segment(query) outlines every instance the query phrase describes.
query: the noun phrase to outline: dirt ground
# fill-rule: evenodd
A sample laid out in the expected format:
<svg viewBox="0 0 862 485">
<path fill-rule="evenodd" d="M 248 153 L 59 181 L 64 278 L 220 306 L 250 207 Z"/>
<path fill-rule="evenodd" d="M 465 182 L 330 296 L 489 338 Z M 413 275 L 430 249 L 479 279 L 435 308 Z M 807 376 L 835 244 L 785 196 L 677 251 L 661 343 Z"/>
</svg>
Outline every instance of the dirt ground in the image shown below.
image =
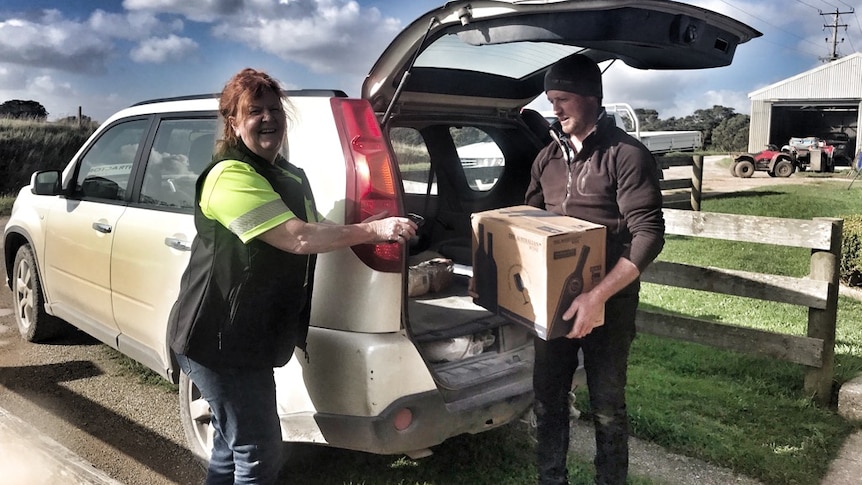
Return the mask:
<svg viewBox="0 0 862 485">
<path fill-rule="evenodd" d="M 790 184 L 805 184 L 834 183 L 841 187 L 847 187 L 853 181 L 852 177 L 844 173 L 849 167 L 836 167 L 836 172 L 832 174 L 796 173 L 787 178 L 771 177 L 765 172 L 756 172 L 749 178 L 740 178 L 732 176 L 729 169 L 729 155 L 724 155 L 704 156 L 704 166 L 702 179 L 702 191 L 703 197 L 724 193 L 746 190 L 767 186 Z M 693 168 L 688 166 L 682 167 L 672 167 L 664 170 L 664 179 L 683 179 L 692 178 Z M 858 183 L 862 187 L 862 178 L 854 182 L 854 186 Z"/>
</svg>

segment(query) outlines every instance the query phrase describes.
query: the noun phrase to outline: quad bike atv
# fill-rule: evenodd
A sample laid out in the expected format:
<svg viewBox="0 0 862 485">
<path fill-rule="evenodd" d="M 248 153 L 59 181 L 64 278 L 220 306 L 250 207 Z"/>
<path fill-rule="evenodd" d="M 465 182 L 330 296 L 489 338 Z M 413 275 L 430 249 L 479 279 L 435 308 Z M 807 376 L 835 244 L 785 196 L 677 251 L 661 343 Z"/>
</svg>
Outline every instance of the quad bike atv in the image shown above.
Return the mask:
<svg viewBox="0 0 862 485">
<path fill-rule="evenodd" d="M 794 154 L 786 151 L 780 151 L 776 145 L 770 144 L 767 149 L 754 154 L 747 153 L 736 156 L 730 168 L 731 174 L 736 177 L 745 178 L 750 178 L 755 171 L 765 171 L 772 177 L 788 177 L 794 173 L 798 166 L 796 158 Z"/>
<path fill-rule="evenodd" d="M 787 145 L 782 147 L 782 151 L 795 155 L 797 168 L 801 171 L 812 170 L 819 172 L 833 172 L 835 164 L 835 146 L 827 144 L 824 140 L 816 137 L 791 137 Z M 813 153 L 815 157 L 819 156 L 819 160 L 811 158 Z"/>
</svg>

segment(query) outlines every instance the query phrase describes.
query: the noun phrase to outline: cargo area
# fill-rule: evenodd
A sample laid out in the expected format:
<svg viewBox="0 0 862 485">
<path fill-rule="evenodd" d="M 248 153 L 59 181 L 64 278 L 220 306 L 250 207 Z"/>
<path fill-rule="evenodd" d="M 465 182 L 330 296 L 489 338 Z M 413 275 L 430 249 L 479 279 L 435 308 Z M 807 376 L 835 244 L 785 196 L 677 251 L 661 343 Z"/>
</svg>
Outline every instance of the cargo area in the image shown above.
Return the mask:
<svg viewBox="0 0 862 485">
<path fill-rule="evenodd" d="M 533 336 L 527 328 L 491 312 L 476 304 L 468 293 L 468 286 L 472 273 L 473 238 L 470 217 L 475 212 L 522 203 L 531 162 L 545 141 L 527 127 L 523 119 L 503 119 L 495 115 L 476 123 L 465 124 L 458 120 L 409 120 L 410 126 L 398 125 L 391 129 L 390 136 L 401 173 L 406 211 L 422 221 L 417 237 L 408 244 L 409 273 L 405 280 L 407 300 L 405 311 L 405 327 L 431 370 L 439 387 L 450 404 L 458 405 L 479 398 L 484 392 L 500 392 L 501 381 L 517 386 L 530 384 L 533 364 Z"/>
</svg>

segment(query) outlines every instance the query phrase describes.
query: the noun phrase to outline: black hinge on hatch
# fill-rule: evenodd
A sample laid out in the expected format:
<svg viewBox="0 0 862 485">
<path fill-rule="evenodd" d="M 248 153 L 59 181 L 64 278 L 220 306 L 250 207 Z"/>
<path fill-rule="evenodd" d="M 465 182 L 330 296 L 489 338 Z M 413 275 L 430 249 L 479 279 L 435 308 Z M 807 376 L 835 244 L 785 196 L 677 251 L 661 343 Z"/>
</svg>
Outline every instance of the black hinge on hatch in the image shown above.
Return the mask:
<svg viewBox="0 0 862 485">
<path fill-rule="evenodd" d="M 388 128 L 392 112 L 411 74 L 412 69 L 427 40 L 429 34 L 436 23 L 440 23 L 436 17 L 432 17 L 424 35 L 404 73 L 394 94 L 384 114 L 382 122 L 384 129 Z M 472 19 L 472 14 L 470 6 L 465 6 L 458 10 L 458 15 L 462 25 L 468 25 Z"/>
</svg>

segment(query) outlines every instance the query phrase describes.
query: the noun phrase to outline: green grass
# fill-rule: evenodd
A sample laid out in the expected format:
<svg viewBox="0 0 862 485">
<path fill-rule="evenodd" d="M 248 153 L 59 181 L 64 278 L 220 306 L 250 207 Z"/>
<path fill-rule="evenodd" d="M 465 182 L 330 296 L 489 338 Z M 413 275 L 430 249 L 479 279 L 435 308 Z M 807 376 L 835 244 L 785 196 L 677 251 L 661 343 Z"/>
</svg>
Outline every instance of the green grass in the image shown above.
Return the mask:
<svg viewBox="0 0 862 485">
<path fill-rule="evenodd" d="M 127 376 L 134 376 L 140 384 L 152 385 L 160 388 L 167 392 L 175 393 L 179 390 L 178 386 L 167 380 L 149 368 L 116 350 L 108 347 L 109 357 L 117 363 L 120 373 Z"/>
<path fill-rule="evenodd" d="M 10 215 L 12 206 L 14 202 L 15 196 L 13 195 L 0 195 L 0 216 L 6 216 Z"/>
<path fill-rule="evenodd" d="M 727 467 L 770 484 L 818 484 L 845 438 L 855 427 L 837 415 L 835 407 L 817 407 L 803 391 L 804 366 L 751 357 L 710 347 L 640 335 L 632 348 L 629 382 L 629 408 L 634 434 L 677 452 Z M 788 334 L 805 335 L 808 308 L 647 284 L 642 290 L 642 305 L 646 308 Z M 827 181 L 813 185 L 792 185 L 743 192 L 703 201 L 703 211 L 805 219 L 862 213 L 862 187 L 847 190 L 847 185 Z M 659 259 L 774 274 L 804 276 L 809 269 L 808 250 L 692 238 L 670 237 Z M 838 310 L 835 379 L 835 389 L 862 372 L 862 328 L 856 323 L 862 320 L 862 303 L 841 296 Z M 580 397 L 581 406 L 586 407 L 585 395 Z"/>
</svg>

